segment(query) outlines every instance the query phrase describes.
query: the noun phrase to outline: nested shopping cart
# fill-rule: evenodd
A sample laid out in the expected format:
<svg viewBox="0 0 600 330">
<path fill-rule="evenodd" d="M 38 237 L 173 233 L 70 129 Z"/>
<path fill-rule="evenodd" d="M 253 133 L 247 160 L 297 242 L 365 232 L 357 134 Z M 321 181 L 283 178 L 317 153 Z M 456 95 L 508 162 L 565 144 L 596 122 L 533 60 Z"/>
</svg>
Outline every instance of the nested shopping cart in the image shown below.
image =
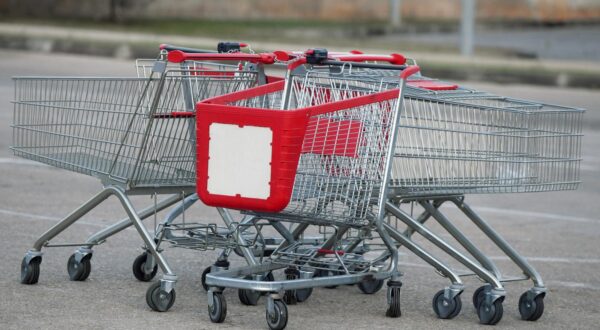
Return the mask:
<svg viewBox="0 0 600 330">
<path fill-rule="evenodd" d="M 409 227 L 404 233 L 409 236 L 416 231 L 464 265 L 488 284 L 475 291 L 473 301 L 481 323 L 494 324 L 500 321 L 503 313 L 502 304 L 505 294 L 502 282 L 532 279 L 534 287 L 522 295 L 519 301 L 521 319 L 533 321 L 541 317 L 544 309 L 543 301 L 546 291 L 543 281 L 535 269 L 520 255 L 490 226 L 465 203 L 465 194 L 536 192 L 567 190 L 576 189 L 580 182 L 581 142 L 581 127 L 584 110 L 523 100 L 512 99 L 484 92 L 462 88 L 440 91 L 407 88 L 390 182 L 391 200 L 385 205 L 391 217 L 400 220 Z M 498 268 L 439 208 L 446 202 L 452 203 L 519 267 L 524 276 L 512 277 L 504 276 Z M 447 290 L 436 294 L 433 304 L 439 315 L 453 317 L 460 308 L 459 290 Z M 475 262 L 456 250 L 423 225 L 431 217 L 474 258 Z M 422 212 L 415 218 L 399 206 L 404 203 L 414 203 L 420 206 Z M 401 233 L 386 225 L 393 237 Z"/>
<path fill-rule="evenodd" d="M 388 233 L 399 245 L 406 247 L 432 266 L 451 281 L 452 285 L 438 292 L 433 299 L 433 308 L 439 318 L 453 318 L 460 312 L 462 304 L 459 297 L 465 287 L 459 277 L 475 275 L 488 284 L 475 290 L 472 301 L 482 324 L 497 324 L 502 317 L 505 291 L 502 283 L 532 279 L 534 286 L 520 296 L 518 308 L 522 319 L 534 322 L 543 315 L 546 289 L 538 272 L 465 202 L 465 194 L 536 192 L 568 190 L 576 189 L 580 182 L 582 109 L 509 98 L 424 77 L 418 77 L 408 82 L 405 93 L 405 106 L 401 116 L 389 187 L 389 201 L 385 204 L 387 216 L 384 226 Z M 439 208 L 447 202 L 452 203 L 523 272 L 523 276 L 506 276 Z M 459 274 L 410 239 L 417 232 L 472 272 Z M 469 258 L 423 224 L 432 218 L 476 260 Z M 415 204 L 421 210 L 416 217 L 412 215 Z M 398 230 L 398 223 L 405 223 L 405 231 Z M 410 206 L 410 211 L 401 209 L 402 205 Z M 373 71 L 377 75 L 386 75 Z"/>
<path fill-rule="evenodd" d="M 21 264 L 21 282 L 25 284 L 37 284 L 43 247 L 81 246 L 68 260 L 68 269 L 71 280 L 85 280 L 91 271 L 92 246 L 100 244 L 107 238 L 133 224 L 142 238 L 148 253 L 163 271 L 163 279 L 151 287 L 149 296 L 157 310 L 168 309 L 175 299 L 173 286 L 177 278 L 156 246 L 154 239 L 142 224 L 142 220 L 195 193 L 195 139 L 193 111 L 194 103 L 199 99 L 248 88 L 259 83 L 260 71 L 237 66 L 223 70 L 223 65 L 218 63 L 220 72 L 210 67 L 209 63 L 184 63 L 176 69 L 168 65 L 165 57 L 155 61 L 148 77 L 144 78 L 16 77 L 12 149 L 16 155 L 68 170 L 99 178 L 104 186 L 103 190 L 44 233 L 26 254 Z M 66 244 L 50 244 L 51 240 L 113 194 L 118 198 L 129 217 L 93 236 L 84 243 Z M 269 64 L 274 62 L 274 54 L 213 54 L 204 60 L 233 60 L 244 63 Z M 138 212 L 132 205 L 128 196 L 137 194 L 153 195 L 168 194 L 174 195 Z"/>
<path fill-rule="evenodd" d="M 387 246 L 391 257 L 387 264 L 375 264 L 357 254 L 309 249 L 305 251 L 302 244 L 285 244 L 260 264 L 207 274 L 209 313 L 212 322 L 222 322 L 226 315 L 226 304 L 221 291 L 226 287 L 270 293 L 267 304 L 267 324 L 274 329 L 284 328 L 287 323 L 287 307 L 282 299 L 284 291 L 360 282 L 363 278 L 391 279 L 388 283 L 389 316 L 399 316 L 399 274 L 397 270 L 397 249 L 383 228 L 384 203 L 386 198 L 386 182 L 389 177 L 404 82 L 419 67 L 394 66 L 399 87 L 378 93 L 362 87 L 360 80 L 348 74 L 348 62 L 329 61 L 327 65 L 336 71 L 323 70 L 314 76 L 310 71 L 294 73 L 297 66 L 306 63 L 304 58 L 291 64 L 285 80 L 203 101 L 197 104 L 197 192 L 206 205 L 240 209 L 273 222 L 281 221 L 312 225 L 369 227 L 378 232 Z M 295 266 L 301 276 L 293 280 L 264 281 L 254 277 L 258 274 Z M 344 274 L 312 278 L 316 270 L 329 270 L 334 266 Z M 354 63 L 353 67 L 376 68 L 378 65 Z M 235 165 L 238 157 L 246 162 L 244 168 Z"/>
</svg>

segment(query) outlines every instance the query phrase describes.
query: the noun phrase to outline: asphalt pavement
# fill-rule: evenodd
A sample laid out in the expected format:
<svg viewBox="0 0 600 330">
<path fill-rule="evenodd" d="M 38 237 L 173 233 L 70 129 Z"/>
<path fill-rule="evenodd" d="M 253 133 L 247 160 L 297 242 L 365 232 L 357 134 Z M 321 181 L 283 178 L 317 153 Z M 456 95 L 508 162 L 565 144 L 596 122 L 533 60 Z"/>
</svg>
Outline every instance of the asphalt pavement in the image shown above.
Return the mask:
<svg viewBox="0 0 600 330">
<path fill-rule="evenodd" d="M 171 310 L 165 313 L 152 312 L 146 304 L 145 296 L 149 283 L 138 282 L 132 275 L 131 264 L 141 250 L 142 241 L 134 230 L 126 230 L 95 249 L 90 278 L 84 282 L 69 282 L 65 264 L 74 248 L 45 249 L 39 283 L 31 286 L 19 284 L 20 261 L 37 237 L 53 224 L 100 190 L 101 186 L 97 179 L 15 158 L 10 152 L 13 90 L 11 75 L 28 75 L 135 76 L 134 62 L 97 57 L 4 51 L 0 52 L 0 219 L 0 329 L 219 329 L 266 329 L 264 298 L 255 306 L 242 306 L 234 290 L 224 291 L 229 309 L 224 324 L 214 325 L 208 318 L 206 296 L 200 285 L 200 273 L 215 260 L 217 253 L 170 249 L 165 252 L 172 267 L 181 276 L 176 288 L 177 298 Z M 542 275 L 548 288 L 544 314 L 538 322 L 521 322 L 517 309 L 518 297 L 532 284 L 523 282 L 507 284 L 508 295 L 504 303 L 504 316 L 497 328 L 578 329 L 597 329 L 600 321 L 600 256 L 600 216 L 600 148 L 600 94 L 597 90 L 569 89 L 475 83 L 467 85 L 504 95 L 586 108 L 583 145 L 582 184 L 578 190 L 552 193 L 467 196 L 467 201 L 520 252 L 527 257 Z M 482 284 L 473 277 L 465 278 L 466 290 L 462 295 L 463 307 L 461 314 L 452 320 L 438 320 L 431 308 L 431 298 L 448 283 L 416 257 L 407 253 L 401 255 L 403 277 L 402 298 L 402 318 L 395 319 L 385 318 L 386 300 L 385 289 L 373 295 L 364 295 L 354 286 L 343 286 L 336 289 L 316 289 L 307 302 L 289 307 L 288 329 L 364 328 L 445 329 L 467 329 L 482 328 L 470 303 L 472 292 Z M 55 242 L 82 242 L 90 235 L 125 215 L 116 200 L 110 200 L 57 238 Z M 482 238 L 475 228 L 459 217 L 453 220 L 508 274 L 518 274 L 505 257 Z M 187 217 L 207 222 L 220 222 L 214 209 L 198 205 L 188 212 Z M 151 197 L 134 197 L 134 204 L 139 207 L 153 203 Z M 231 263 L 242 264 L 236 256 Z M 451 216 L 458 214 L 448 209 Z"/>
</svg>

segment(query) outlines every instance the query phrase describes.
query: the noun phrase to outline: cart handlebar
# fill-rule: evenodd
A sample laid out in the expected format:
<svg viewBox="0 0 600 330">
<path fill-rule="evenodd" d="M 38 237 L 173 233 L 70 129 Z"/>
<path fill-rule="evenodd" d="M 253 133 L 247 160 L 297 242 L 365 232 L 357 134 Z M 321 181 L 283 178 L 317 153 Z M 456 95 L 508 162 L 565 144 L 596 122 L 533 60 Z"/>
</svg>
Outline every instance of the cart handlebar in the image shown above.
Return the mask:
<svg viewBox="0 0 600 330">
<path fill-rule="evenodd" d="M 417 65 L 410 65 L 412 66 L 407 66 L 406 69 L 404 69 L 400 75 L 401 79 L 405 80 L 412 75 L 415 74 L 420 71 L 420 67 Z"/>
<path fill-rule="evenodd" d="M 158 47 L 162 50 L 171 51 L 177 50 L 188 53 L 226 53 L 232 51 L 238 51 L 242 48 L 248 47 L 248 43 L 232 42 L 219 42 L 218 44 L 217 51 L 213 50 L 199 49 L 187 47 L 173 45 L 167 44 L 162 44 Z"/>
<path fill-rule="evenodd" d="M 361 62 L 370 61 L 387 62 L 396 65 L 402 65 L 406 63 L 406 59 L 402 54 L 394 53 L 389 55 L 371 54 L 365 54 L 358 50 L 353 50 L 349 52 L 327 52 L 328 59 L 340 61 L 353 62 Z M 286 61 L 306 56 L 310 56 L 314 54 L 314 50 L 310 49 L 305 52 L 294 52 L 279 50 L 273 52 L 279 61 Z"/>
<path fill-rule="evenodd" d="M 212 50 L 198 49 L 186 47 L 178 46 L 167 44 L 162 44 L 158 47 L 162 50 L 171 51 L 179 50 L 180 51 L 191 53 L 216 53 L 216 51 Z"/>
<path fill-rule="evenodd" d="M 168 53 L 167 58 L 169 62 L 178 63 L 188 60 L 213 61 L 244 61 L 256 63 L 271 64 L 275 63 L 275 54 L 271 53 L 245 54 L 247 53 L 191 53 L 178 50 L 173 50 Z"/>
</svg>

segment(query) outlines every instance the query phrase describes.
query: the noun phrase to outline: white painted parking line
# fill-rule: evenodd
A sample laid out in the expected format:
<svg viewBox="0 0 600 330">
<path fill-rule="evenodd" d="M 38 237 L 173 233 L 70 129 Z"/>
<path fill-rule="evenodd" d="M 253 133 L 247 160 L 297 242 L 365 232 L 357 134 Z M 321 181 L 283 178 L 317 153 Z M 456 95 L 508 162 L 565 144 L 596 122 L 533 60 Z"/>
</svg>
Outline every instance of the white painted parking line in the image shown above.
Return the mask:
<svg viewBox="0 0 600 330">
<path fill-rule="evenodd" d="M 19 217 L 24 219 L 41 220 L 55 222 L 62 220 L 62 218 L 41 215 L 22 212 L 12 211 L 13 210 L 0 209 L 0 214 L 4 214 L 6 215 Z M 107 225 L 93 222 L 81 221 L 81 220 L 76 222 L 76 224 L 81 224 L 98 227 L 103 227 L 101 228 L 107 227 Z M 4 220 L 4 219 L 12 221 L 10 218 L 0 217 L 0 221 Z"/>
<path fill-rule="evenodd" d="M 579 217 L 549 213 L 536 212 L 519 210 L 504 209 L 489 207 L 475 207 L 474 210 L 484 213 L 491 213 L 512 215 L 516 216 L 531 217 L 542 218 L 562 222 L 594 223 L 600 224 L 600 219 L 596 219 L 583 217 Z"/>
<path fill-rule="evenodd" d="M 49 167 L 49 165 L 29 160 L 17 158 L 9 158 L 1 157 L 0 160 L 0 164 L 22 165 L 34 166 Z"/>
<path fill-rule="evenodd" d="M 600 264 L 600 259 L 596 258 L 578 258 L 556 257 L 525 257 L 526 260 L 536 262 L 559 263 L 572 263 L 593 264 Z M 490 256 L 489 258 L 493 260 L 511 260 L 506 256 Z"/>
</svg>

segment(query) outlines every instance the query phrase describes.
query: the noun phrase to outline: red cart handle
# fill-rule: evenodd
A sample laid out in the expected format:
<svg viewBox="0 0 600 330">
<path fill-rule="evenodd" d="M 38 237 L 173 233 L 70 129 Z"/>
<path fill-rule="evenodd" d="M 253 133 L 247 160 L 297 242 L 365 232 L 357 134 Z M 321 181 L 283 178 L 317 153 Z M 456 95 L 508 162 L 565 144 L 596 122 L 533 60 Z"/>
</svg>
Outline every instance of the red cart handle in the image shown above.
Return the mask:
<svg viewBox="0 0 600 330">
<path fill-rule="evenodd" d="M 186 53 L 179 50 L 173 50 L 168 53 L 167 58 L 169 62 L 178 63 L 188 60 L 202 60 L 206 61 L 210 60 L 223 61 L 244 61 L 256 63 L 271 64 L 275 63 L 275 54 L 271 53 L 248 54 L 242 53 L 216 53 L 212 54 L 202 53 Z"/>
<path fill-rule="evenodd" d="M 406 63 L 406 58 L 401 54 L 393 53 L 389 55 L 369 54 L 365 54 L 357 50 L 353 50 L 348 53 L 340 52 L 332 52 L 328 53 L 328 58 L 340 61 L 355 62 L 375 61 L 382 62 L 387 62 L 396 65 L 402 65 Z M 279 50 L 273 52 L 279 61 L 287 61 L 292 59 L 301 57 L 307 53 L 284 51 Z"/>
<path fill-rule="evenodd" d="M 402 71 L 400 75 L 401 79 L 405 80 L 412 75 L 420 71 L 420 67 L 416 65 L 412 65 L 407 67 Z"/>
<path fill-rule="evenodd" d="M 389 62 L 390 64 L 401 65 L 406 63 L 406 58 L 400 54 L 395 53 L 388 55 L 366 54 L 358 54 L 336 55 L 331 56 L 340 61 L 358 62 L 371 61 L 385 62 Z"/>
</svg>

